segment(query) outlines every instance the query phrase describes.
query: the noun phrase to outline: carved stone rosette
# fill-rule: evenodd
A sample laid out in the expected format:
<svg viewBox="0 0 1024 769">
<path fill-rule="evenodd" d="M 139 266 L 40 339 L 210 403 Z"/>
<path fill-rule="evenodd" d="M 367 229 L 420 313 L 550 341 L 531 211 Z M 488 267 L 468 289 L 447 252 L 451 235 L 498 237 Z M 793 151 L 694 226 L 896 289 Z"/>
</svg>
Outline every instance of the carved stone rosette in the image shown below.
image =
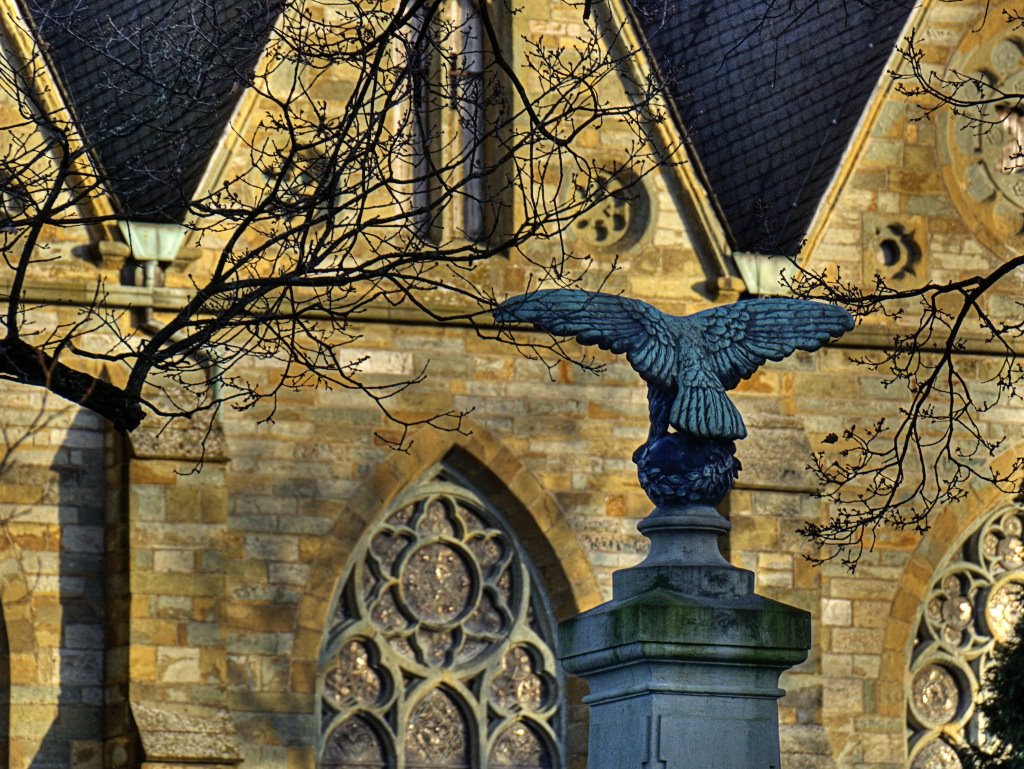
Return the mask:
<svg viewBox="0 0 1024 769">
<path fill-rule="evenodd" d="M 1007 115 L 1005 111 L 1019 112 L 1022 106 L 1008 100 L 1006 104 L 989 104 L 982 109 L 968 108 L 957 115 L 946 109 L 939 113 L 939 156 L 943 179 L 957 211 L 979 241 L 996 254 L 1009 257 L 1024 251 L 1024 149 L 1021 145 L 1020 115 Z M 985 99 L 998 98 L 998 93 L 1021 93 L 1024 88 L 1024 33 L 1000 19 L 1003 3 L 993 3 L 987 12 L 994 21 L 967 33 L 947 66 L 947 72 L 975 78 L 994 87 L 981 95 Z"/>
</svg>

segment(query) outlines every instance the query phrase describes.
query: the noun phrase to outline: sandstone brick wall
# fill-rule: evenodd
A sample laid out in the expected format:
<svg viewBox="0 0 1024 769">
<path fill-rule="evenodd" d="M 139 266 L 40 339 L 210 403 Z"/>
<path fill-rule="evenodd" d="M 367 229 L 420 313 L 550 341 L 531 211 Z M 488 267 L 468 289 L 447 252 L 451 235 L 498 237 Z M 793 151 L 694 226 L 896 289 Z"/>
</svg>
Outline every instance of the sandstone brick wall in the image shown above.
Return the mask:
<svg viewBox="0 0 1024 769">
<path fill-rule="evenodd" d="M 33 609 L 31 666 L 18 650 L 18 600 L 4 606 L 12 655 L 13 713 L 34 714 L 16 727 L 11 750 L 27 765 L 40 749 L 58 763 L 67 750 L 97 750 L 104 733 L 97 714 L 103 686 L 140 701 L 202 704 L 231 711 L 247 766 L 312 766 L 317 655 L 326 618 L 321 607 L 332 598 L 351 550 L 366 524 L 454 444 L 504 481 L 530 513 L 516 528 L 557 596 L 570 573 L 592 581 L 591 591 L 555 601 L 562 616 L 608 597 L 611 571 L 635 562 L 646 548 L 634 525 L 649 510 L 627 457 L 646 435 L 644 387 L 618 362 L 601 379 L 562 366 L 553 384 L 543 366 L 459 330 L 422 327 L 398 334 L 382 323 L 367 327 L 361 347 L 415 358 L 442 350 L 446 374 L 430 378 L 410 410 L 473 404 L 469 437 L 430 432 L 417 436 L 412 455 L 397 453 L 374 440 L 373 431 L 389 427 L 371 403 L 347 393 L 304 393 L 280 405 L 273 426 L 235 417 L 226 422 L 227 463 L 210 462 L 195 476 L 190 461 L 131 456 L 104 449 L 102 425 L 85 414 L 35 437 L 18 470 L 3 483 L 9 547 L 19 552 L 23 597 Z M 926 569 L 907 574 L 908 564 L 923 545 L 914 535 L 885 536 L 854 577 L 837 565 L 814 568 L 799 556 L 805 546 L 794 533 L 799 523 L 825 514 L 820 502 L 807 497 L 806 451 L 833 425 L 888 406 L 872 399 L 873 377 L 846 364 L 844 351 L 836 349 L 769 367 L 736 396 L 753 432 L 741 451 L 745 469 L 727 507 L 733 526 L 729 546 L 734 562 L 757 573 L 759 592 L 810 610 L 817 620 L 812 657 L 783 681 L 790 693 L 782 704 L 787 765 L 902 765 L 904 647 L 893 648 L 893 617 L 900 616 L 904 642 L 918 607 L 912 597 L 931 577 Z M 94 714 L 57 742 L 48 735 L 58 689 L 88 700 L 78 712 Z M 26 497 L 29 478 L 49 484 L 49 497 Z M 937 553 L 950 533 L 948 524 L 926 540 Z M 85 586 L 99 584 L 104 557 L 108 570 L 106 598 Z M 61 461 L 90 469 L 69 479 L 60 473 Z M 107 498 L 106 554 L 99 522 Z M 5 398 L 22 395 L 9 386 Z"/>
<path fill-rule="evenodd" d="M 833 562 L 815 570 L 793 555 L 801 549 L 791 532 L 800 520 L 823 520 L 828 511 L 815 500 L 785 491 L 788 481 L 775 471 L 771 494 L 752 491 L 732 500 L 732 559 L 758 571 L 758 587 L 766 594 L 808 609 L 815 617 L 815 648 L 807 662 L 783 678 L 789 694 L 782 702 L 784 766 L 906 767 L 907 707 L 905 693 L 914 638 L 925 595 L 939 566 L 972 523 L 1001 502 L 990 489 L 974 488 L 965 501 L 939 511 L 927 533 L 880 531 L 872 552 L 866 553 L 855 575 Z M 890 223 L 904 227 L 920 248 L 920 259 L 910 273 L 890 279 L 897 287 L 919 285 L 927 279 L 950 281 L 995 268 L 1006 255 L 985 240 L 988 224 L 954 203 L 954 193 L 968 184 L 967 174 L 951 155 L 948 125 L 935 116 L 928 120 L 888 83 L 867 119 L 865 141 L 848 156 L 833 202 L 819 213 L 818 235 L 804 261 L 812 267 L 840 266 L 845 279 L 868 286 L 875 271 L 886 275 L 876 233 Z M 805 429 L 812 449 L 825 430 L 893 414 L 906 393 L 851 370 L 844 350 L 834 348 L 814 356 L 814 368 L 795 377 L 788 407 Z M 1005 26 L 995 5 L 991 24 L 982 25 L 983 3 L 935 4 L 920 9 L 911 21 L 926 52 L 925 66 L 942 72 L 953 57 L 969 58 Z M 1019 455 L 1020 405 L 996 409 L 986 415 L 986 429 L 1010 438 L 997 462 Z M 986 310 L 1005 317 L 1020 317 L 1008 297 L 1021 295 L 1019 278 L 1000 284 L 986 299 Z M 1000 362 L 983 354 L 960 362 L 979 395 L 993 395 L 982 383 Z M 869 329 L 891 323 L 880 317 L 864 321 Z M 757 456 L 744 455 L 745 467 L 756 467 Z M 750 410 L 767 414 L 771 403 Z"/>
<path fill-rule="evenodd" d="M 60 404 L 38 392 L 3 384 L 0 393 L 4 408 L 0 478 L 0 592 L 5 630 L 2 679 L 11 687 L 4 693 L 1 718 L 5 730 L 0 745 L 12 766 L 29 766 L 39 755 L 62 756 L 86 767 L 102 767 L 104 619 L 104 427 L 97 417 Z"/>
<path fill-rule="evenodd" d="M 10 766 L 123 766 L 143 754 L 170 763 L 176 750 L 211 765 L 235 760 L 156 724 L 213 722 L 226 713 L 235 732 L 227 741 L 249 767 L 314 767 L 318 657 L 330 606 L 349 555 L 367 526 L 434 464 L 453 461 L 508 518 L 538 569 L 560 618 L 608 598 L 612 571 L 640 560 L 647 545 L 634 526 L 649 510 L 628 457 L 647 434 L 645 388 L 624 362 L 598 354 L 608 368 L 600 378 L 560 362 L 552 369 L 462 328 L 390 321 L 384 316 L 361 325 L 351 352 L 374 382 L 427 370 L 428 379 L 393 403 L 407 417 L 466 410 L 465 434 L 421 430 L 407 453 L 395 452 L 374 435 L 398 436 L 370 401 L 348 391 L 283 393 L 268 424 L 269 406 L 225 414 L 223 451 L 194 475 L 194 457 L 111 435 L 97 418 L 15 385 L 0 385 L 7 463 L 0 475 L 0 586 L 11 692 L 8 718 Z M 837 564 L 811 567 L 795 529 L 827 515 L 804 465 L 822 437 L 858 420 L 894 414 L 904 394 L 881 386 L 877 375 L 852 365 L 842 345 L 768 366 L 738 388 L 736 400 L 751 431 L 739 452 L 745 468 L 726 506 L 733 528 L 727 547 L 734 563 L 757 572 L 758 592 L 811 611 L 815 644 L 806 663 L 785 676 L 781 711 L 784 767 L 903 767 L 906 759 L 904 683 L 921 596 L 960 531 L 997 501 L 981 490 L 961 506 L 943 511 L 926 537 L 885 531 L 854 576 Z M 811 265 L 841 265 L 845 276 L 866 282 L 878 261 L 875 228 L 906 222 L 921 246 L 920 274 L 951 278 L 993 265 L 1000 258 L 980 243 L 949 200 L 933 123 L 912 121 L 906 104 L 890 88 L 881 100 L 861 151 L 853 157 L 808 258 Z M 680 313 L 707 306 L 713 259 L 679 179 L 667 170 L 646 181 L 652 211 L 644 235 L 621 253 L 621 268 L 607 284 Z M 974 17 L 966 4 L 934 3 L 926 18 L 935 63 L 945 61 Z M 89 240 L 83 233 L 34 279 L 56 295 L 89 284 L 100 271 L 73 255 Z M 572 34 L 544 2 L 529 2 L 517 21 L 531 36 Z M 496 291 L 516 291 L 525 283 L 524 268 L 512 258 L 492 268 Z M 583 766 L 584 721 L 577 703 L 569 726 L 573 767 Z M 1018 435 L 1024 414 L 1018 408 L 992 413 L 991 430 Z M 991 297 L 993 312 L 1016 312 L 1019 285 Z M 614 136 L 586 136 L 600 151 L 613 152 Z M 258 380 L 268 372 L 254 363 L 246 373 Z M 599 253 L 598 268 L 609 265 L 614 253 Z M 582 695 L 578 681 L 569 686 L 575 704 Z M 992 362 L 978 358 L 979 378 Z"/>
</svg>

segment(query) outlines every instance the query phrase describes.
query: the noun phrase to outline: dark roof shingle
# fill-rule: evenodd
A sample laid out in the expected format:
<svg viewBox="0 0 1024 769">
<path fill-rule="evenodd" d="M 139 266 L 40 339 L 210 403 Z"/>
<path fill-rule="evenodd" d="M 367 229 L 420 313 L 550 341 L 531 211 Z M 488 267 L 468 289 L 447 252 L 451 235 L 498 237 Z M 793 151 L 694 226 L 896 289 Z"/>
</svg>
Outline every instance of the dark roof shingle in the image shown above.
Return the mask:
<svg viewBox="0 0 1024 769">
<path fill-rule="evenodd" d="M 29 0 L 25 4 L 37 36 L 55 69 L 66 98 L 72 108 L 105 188 L 117 199 L 119 216 L 136 220 L 173 221 L 183 217 L 216 144 L 268 38 L 279 5 L 274 0 Z"/>
<path fill-rule="evenodd" d="M 791 255 L 798 252 L 811 220 L 874 89 L 908 15 L 918 0 L 633 0 L 654 55 L 665 76 L 692 145 L 738 250 Z"/>
</svg>

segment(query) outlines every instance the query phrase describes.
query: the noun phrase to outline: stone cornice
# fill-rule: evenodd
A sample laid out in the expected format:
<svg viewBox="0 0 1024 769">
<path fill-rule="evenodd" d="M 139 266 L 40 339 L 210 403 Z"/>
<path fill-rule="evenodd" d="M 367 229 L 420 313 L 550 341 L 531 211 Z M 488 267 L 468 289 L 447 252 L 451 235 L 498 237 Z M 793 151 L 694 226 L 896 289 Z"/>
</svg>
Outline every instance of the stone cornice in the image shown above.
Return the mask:
<svg viewBox="0 0 1024 769">
<path fill-rule="evenodd" d="M 159 287 L 153 288 L 116 285 L 104 287 L 105 297 L 103 306 L 115 309 L 135 309 L 150 308 L 157 312 L 173 312 L 182 308 L 188 301 L 190 293 L 187 289 Z M 51 305 L 83 306 L 92 302 L 96 291 L 94 283 L 68 282 L 37 283 L 26 288 L 23 298 L 25 302 Z M 402 324 L 426 326 L 444 326 L 467 327 L 471 325 L 465 321 L 438 321 L 419 309 L 408 306 L 391 306 L 383 304 L 365 309 L 352 319 L 355 324 Z M 838 340 L 831 342 L 830 347 L 842 349 L 886 350 L 891 348 L 894 329 L 889 326 L 861 325 Z M 1005 355 L 982 334 L 962 334 L 963 348 L 958 355 Z M 1024 356 L 1024 340 L 1008 340 L 1015 354 Z M 5 299 L 10 287 L 10 281 L 4 277 L 0 282 L 0 301 Z M 480 328 L 492 327 L 490 323 L 477 323 Z M 938 345 L 933 345 L 928 349 L 938 351 Z M 911 331 L 907 325 L 902 330 Z"/>
</svg>

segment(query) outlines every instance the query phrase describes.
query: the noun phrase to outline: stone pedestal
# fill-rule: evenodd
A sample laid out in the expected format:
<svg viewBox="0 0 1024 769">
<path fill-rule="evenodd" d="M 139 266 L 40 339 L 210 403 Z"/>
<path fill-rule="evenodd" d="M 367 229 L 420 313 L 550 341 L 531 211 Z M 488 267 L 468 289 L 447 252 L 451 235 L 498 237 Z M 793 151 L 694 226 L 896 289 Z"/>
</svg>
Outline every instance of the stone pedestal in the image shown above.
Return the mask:
<svg viewBox="0 0 1024 769">
<path fill-rule="evenodd" d="M 810 645 L 810 614 L 753 594 L 753 573 L 735 568 L 720 555 L 716 538 L 730 526 L 710 505 L 661 505 L 639 527 L 651 540 L 651 552 L 643 563 L 613 575 L 613 600 L 565 622 L 559 628 L 559 655 L 566 670 L 587 679 L 591 693 L 585 700 L 591 707 L 588 769 L 780 769 L 777 699 L 785 693 L 777 686 L 780 673 L 805 659 Z"/>
</svg>

